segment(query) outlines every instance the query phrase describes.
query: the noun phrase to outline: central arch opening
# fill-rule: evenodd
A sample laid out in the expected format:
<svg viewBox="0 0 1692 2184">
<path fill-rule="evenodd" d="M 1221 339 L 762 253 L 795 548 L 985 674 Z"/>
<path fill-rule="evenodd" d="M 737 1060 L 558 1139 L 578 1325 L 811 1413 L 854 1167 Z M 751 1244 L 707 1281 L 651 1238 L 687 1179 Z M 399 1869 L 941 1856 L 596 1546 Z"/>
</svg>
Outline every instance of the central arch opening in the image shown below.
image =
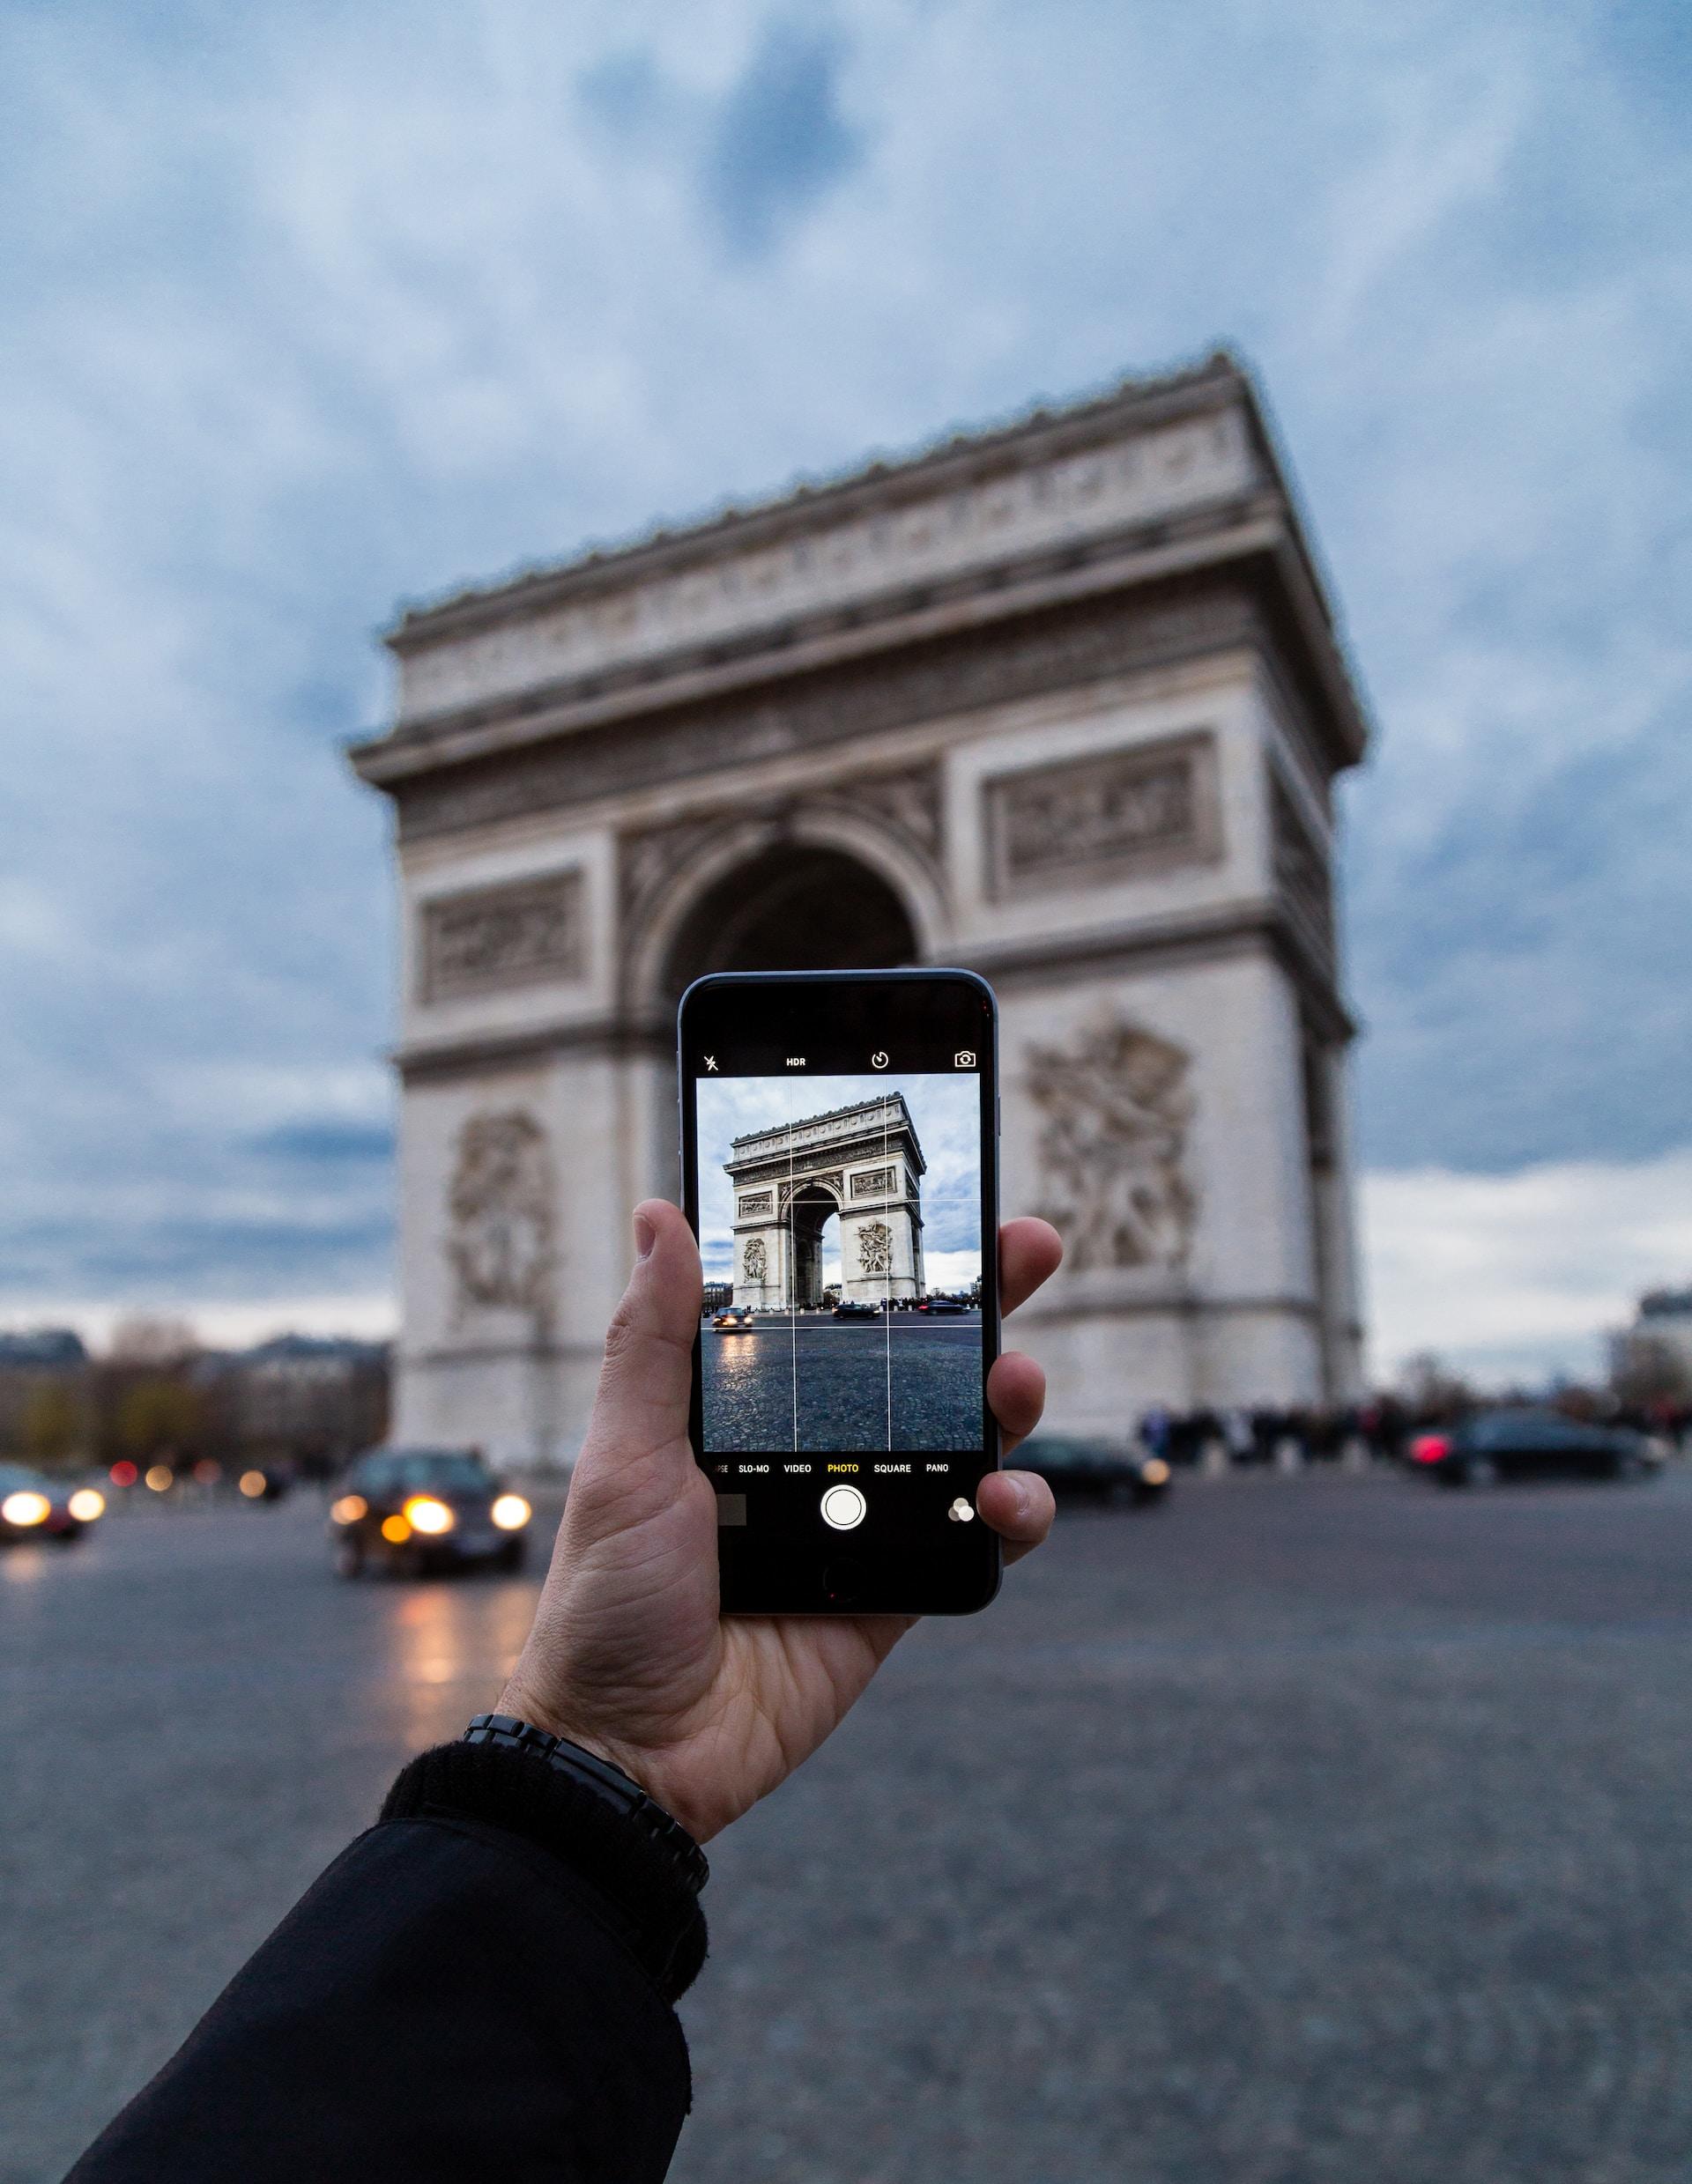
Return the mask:
<svg viewBox="0 0 1692 2184">
<path fill-rule="evenodd" d="M 790 843 L 770 848 L 725 874 L 706 891 L 693 910 L 672 947 L 665 981 L 673 999 L 695 978 L 719 971 L 810 970 L 892 967 L 914 962 L 919 952 L 911 918 L 891 885 L 857 859 L 836 849 Z"/>
<path fill-rule="evenodd" d="M 839 1204 L 833 1193 L 819 1185 L 803 1186 L 792 1199 L 790 1212 L 792 1247 L 791 1307 L 806 1311 L 822 1306 L 832 1262 L 833 1282 L 838 1299 L 840 1278 Z M 836 1221 L 832 1238 L 826 1233 L 830 1219 Z"/>
</svg>

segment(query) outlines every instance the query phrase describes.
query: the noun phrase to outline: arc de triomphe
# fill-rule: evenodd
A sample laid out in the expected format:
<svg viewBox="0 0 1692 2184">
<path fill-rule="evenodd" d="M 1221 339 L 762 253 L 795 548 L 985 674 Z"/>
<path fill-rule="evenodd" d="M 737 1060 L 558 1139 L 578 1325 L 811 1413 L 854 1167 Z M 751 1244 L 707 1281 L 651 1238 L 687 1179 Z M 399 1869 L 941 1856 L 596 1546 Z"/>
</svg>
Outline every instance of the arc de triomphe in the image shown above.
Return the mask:
<svg viewBox="0 0 1692 2184">
<path fill-rule="evenodd" d="M 735 1192 L 736 1306 L 764 1308 L 813 1307 L 822 1302 L 822 1235 L 828 1218 L 839 1216 L 842 1299 L 857 1302 L 918 1298 L 924 1293 L 920 1190 L 925 1164 L 902 1094 L 894 1093 L 735 1138 L 727 1171 Z"/>
<path fill-rule="evenodd" d="M 1221 357 L 708 522 L 406 612 L 388 639 L 400 668 L 397 719 L 352 759 L 395 802 L 403 914 L 400 1437 L 484 1445 L 505 1461 L 571 1454 L 587 1416 L 605 1324 L 626 1272 L 629 1206 L 677 1186 L 672 1008 L 682 986 L 706 969 L 939 961 L 981 970 L 1001 996 L 1006 1206 L 1046 1212 L 1066 1234 L 1066 1269 L 1017 1325 L 1050 1369 L 1053 1425 L 1117 1433 L 1145 1403 L 1317 1402 L 1353 1393 L 1361 1370 L 1343 1085 L 1347 1040 L 1332 885 L 1332 779 L 1362 755 L 1367 730 L 1326 596 L 1248 376 Z"/>
</svg>

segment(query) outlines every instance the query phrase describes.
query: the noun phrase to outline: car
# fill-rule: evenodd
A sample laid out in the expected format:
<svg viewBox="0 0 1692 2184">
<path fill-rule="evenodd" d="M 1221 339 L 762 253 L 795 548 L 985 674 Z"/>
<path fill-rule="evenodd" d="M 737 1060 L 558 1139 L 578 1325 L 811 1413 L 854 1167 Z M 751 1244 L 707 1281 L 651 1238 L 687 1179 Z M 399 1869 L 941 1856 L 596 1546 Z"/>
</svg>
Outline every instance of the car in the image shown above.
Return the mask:
<svg viewBox="0 0 1692 2184">
<path fill-rule="evenodd" d="M 1169 1489 L 1172 1470 L 1165 1458 L 1106 1440 L 1041 1433 L 1017 1447 L 1012 1461 L 1015 1468 L 1032 1471 L 1047 1480 L 1055 1495 L 1144 1507 L 1161 1499 Z"/>
<path fill-rule="evenodd" d="M 916 1307 L 920 1311 L 939 1315 L 964 1314 L 971 1308 L 960 1299 L 941 1296 L 931 1296 L 921 1299 Z"/>
<path fill-rule="evenodd" d="M 523 1566 L 531 1509 L 526 1499 L 507 1489 L 475 1450 L 384 1447 L 367 1452 L 352 1465 L 331 1507 L 330 1529 L 336 1573 L 353 1580 L 373 1566 L 397 1575 L 418 1576 L 451 1567 L 481 1564 L 514 1573 Z"/>
<path fill-rule="evenodd" d="M 843 1299 L 832 1307 L 832 1316 L 836 1319 L 846 1320 L 879 1316 L 881 1306 L 875 1302 L 853 1299 Z"/>
<path fill-rule="evenodd" d="M 1514 1409 L 1474 1414 L 1452 1427 L 1414 1435 L 1407 1448 L 1411 1464 L 1444 1486 L 1485 1487 L 1510 1477 L 1556 1474 L 1621 1477 L 1641 1477 L 1654 1467 L 1654 1454 L 1645 1437 L 1629 1429 L 1582 1422 L 1549 1409 Z"/>
<path fill-rule="evenodd" d="M 754 1316 L 751 1309 L 727 1308 L 714 1314 L 711 1322 L 714 1328 L 725 1329 L 751 1327 Z"/>
<path fill-rule="evenodd" d="M 104 1514 L 105 1497 L 94 1487 L 52 1479 L 26 1466 L 0 1462 L 0 1542 L 18 1543 L 45 1538 L 62 1544 L 71 1544 Z"/>
</svg>

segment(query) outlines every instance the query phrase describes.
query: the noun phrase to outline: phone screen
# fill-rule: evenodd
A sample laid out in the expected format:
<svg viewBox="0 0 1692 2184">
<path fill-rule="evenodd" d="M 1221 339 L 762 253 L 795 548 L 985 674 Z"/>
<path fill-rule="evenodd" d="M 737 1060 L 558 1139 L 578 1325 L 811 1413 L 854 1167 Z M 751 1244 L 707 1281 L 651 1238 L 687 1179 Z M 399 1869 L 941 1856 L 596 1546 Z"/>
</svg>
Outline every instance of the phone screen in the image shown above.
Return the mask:
<svg viewBox="0 0 1692 2184">
<path fill-rule="evenodd" d="M 694 1366 L 694 1447 L 716 1492 L 725 1610 L 961 1612 L 985 1604 L 998 1584 L 998 1543 L 975 1513 L 976 1489 L 997 1461 L 997 1431 L 985 1401 L 984 1375 L 998 1351 L 995 1012 L 991 989 L 969 973 L 926 972 L 726 974 L 701 981 L 684 996 L 679 1020 L 684 1172 L 688 1213 L 700 1240 L 705 1289 Z"/>
</svg>

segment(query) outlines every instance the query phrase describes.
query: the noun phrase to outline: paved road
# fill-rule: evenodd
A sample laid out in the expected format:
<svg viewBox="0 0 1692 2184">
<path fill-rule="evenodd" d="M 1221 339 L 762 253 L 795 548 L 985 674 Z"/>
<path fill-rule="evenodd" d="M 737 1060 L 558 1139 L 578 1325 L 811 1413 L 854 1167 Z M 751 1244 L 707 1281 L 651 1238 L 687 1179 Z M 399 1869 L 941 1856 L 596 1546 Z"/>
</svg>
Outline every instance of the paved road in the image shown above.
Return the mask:
<svg viewBox="0 0 1692 2184">
<path fill-rule="evenodd" d="M 941 1451 L 979 1447 L 981 1433 L 980 1314 L 973 1311 L 955 1317 L 893 1314 L 866 1321 L 769 1315 L 738 1331 L 704 1327 L 701 1349 L 707 1449 L 715 1452 L 789 1449 L 819 1452 L 887 1449 Z"/>
<path fill-rule="evenodd" d="M 1682 2184 L 1692 2169 L 1692 1477 L 1638 1489 L 1590 1486 L 1446 1497 L 1396 1477 L 1193 1484 L 1161 1513 L 1073 1516 L 985 1618 L 919 1631 L 825 1754 L 713 1850 L 713 1959 L 686 2006 L 699 2091 L 674 2175 L 698 2184 Z M 314 1513 L 298 1506 L 118 1525 L 85 1553 L 0 1555 L 0 1766 L 7 1859 L 0 1931 L 0 2179 L 42 2184 L 170 2044 L 300 1887 L 372 1809 L 402 1756 L 485 1703 L 520 1639 L 531 1589 L 522 1579 L 338 1588 L 321 1573 Z"/>
</svg>

